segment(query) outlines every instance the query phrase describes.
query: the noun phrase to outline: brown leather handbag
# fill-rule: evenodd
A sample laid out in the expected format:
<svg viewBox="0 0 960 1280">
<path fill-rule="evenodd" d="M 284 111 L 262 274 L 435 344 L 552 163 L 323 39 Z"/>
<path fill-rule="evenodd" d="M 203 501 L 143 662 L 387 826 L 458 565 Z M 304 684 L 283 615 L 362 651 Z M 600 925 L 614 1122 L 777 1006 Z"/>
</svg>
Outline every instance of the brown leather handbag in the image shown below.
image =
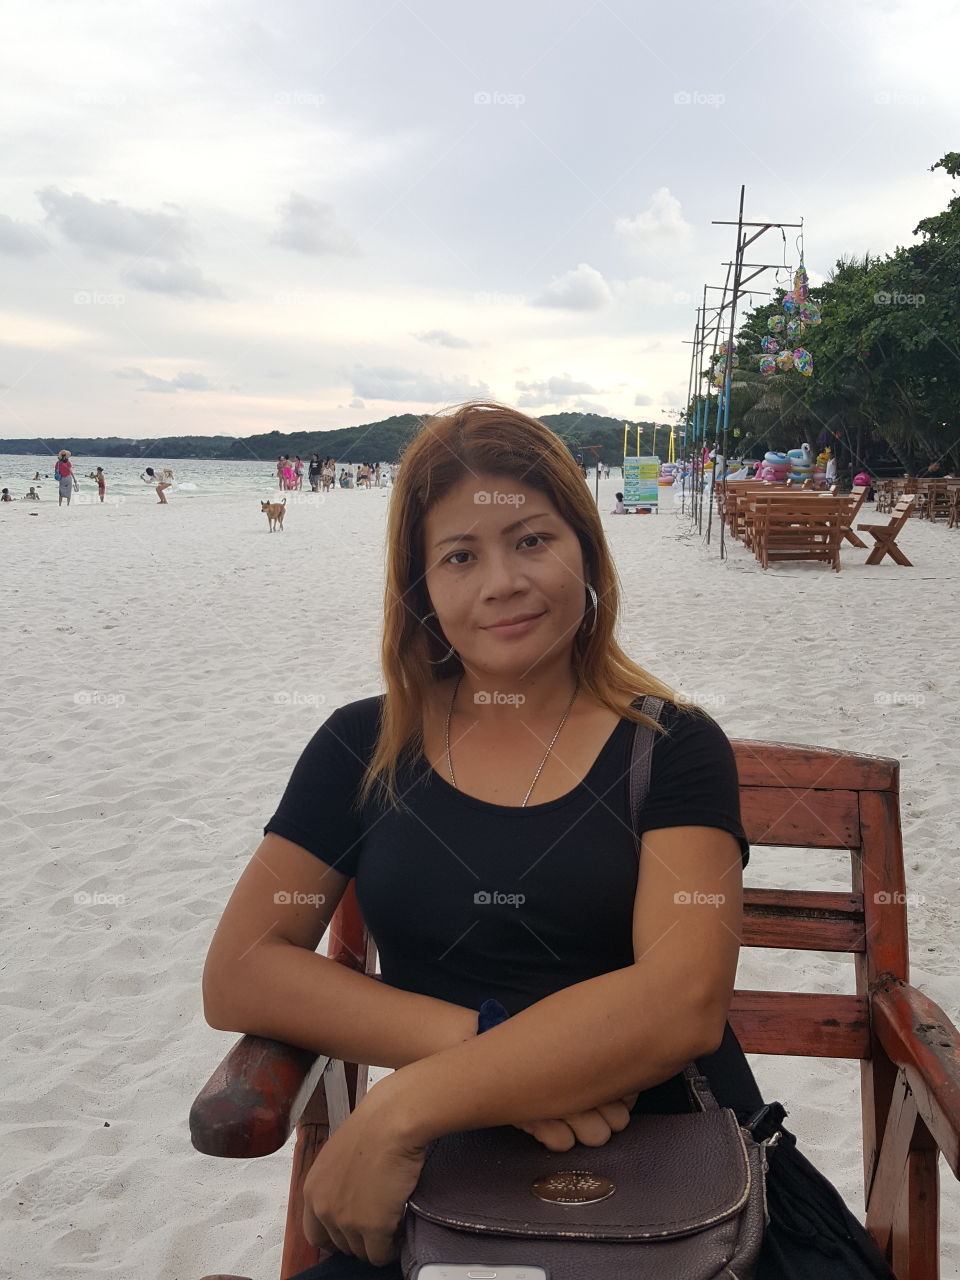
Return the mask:
<svg viewBox="0 0 960 1280">
<path fill-rule="evenodd" d="M 766 1200 L 767 1149 L 780 1139 L 774 1128 L 786 1113 L 780 1103 L 769 1104 L 742 1126 L 733 1109 L 719 1106 L 705 1077 L 691 1061 L 682 1073 L 693 1107 L 689 1113 L 633 1115 L 628 1126 L 599 1148 L 576 1144 L 569 1152 L 552 1153 L 531 1136 L 511 1126 L 467 1131 L 444 1136 L 430 1145 L 418 1184 L 408 1201 L 400 1257 L 404 1276 L 410 1280 L 419 1265 L 430 1262 L 471 1264 L 479 1268 L 510 1264 L 546 1267 L 551 1280 L 742 1280 L 754 1275 L 768 1216 Z M 631 757 L 631 814 L 638 815 L 648 791 L 654 729 L 639 724 Z M 663 703 L 647 697 L 641 709 L 658 720 Z"/>
</svg>

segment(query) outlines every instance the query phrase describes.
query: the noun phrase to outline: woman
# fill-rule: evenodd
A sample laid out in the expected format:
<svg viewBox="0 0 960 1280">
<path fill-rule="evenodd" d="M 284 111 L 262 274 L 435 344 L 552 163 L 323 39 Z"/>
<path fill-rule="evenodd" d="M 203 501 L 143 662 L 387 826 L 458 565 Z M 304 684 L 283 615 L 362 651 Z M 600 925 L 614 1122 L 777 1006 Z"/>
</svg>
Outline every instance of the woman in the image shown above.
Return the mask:
<svg viewBox="0 0 960 1280">
<path fill-rule="evenodd" d="M 294 486 L 299 492 L 302 488 L 304 469 L 302 459 L 297 454 L 294 461 Z"/>
<path fill-rule="evenodd" d="M 74 489 L 79 490 L 79 485 L 73 472 L 70 452 L 64 449 L 58 453 L 54 474 L 59 483 L 59 500 L 58 505 L 62 506 L 65 498 L 69 508 Z"/>
<path fill-rule="evenodd" d="M 569 449 L 544 425 L 502 405 L 469 404 L 426 424 L 406 451 L 390 503 L 382 658 L 387 693 L 339 708 L 308 743 L 215 932 L 203 975 L 205 1017 L 213 1027 L 271 1037 L 340 1058 L 396 1069 L 373 1087 L 317 1155 L 305 1183 L 304 1231 L 332 1256 L 297 1279 L 398 1278 L 395 1233 L 431 1140 L 446 1133 L 512 1123 L 557 1152 L 579 1140 L 599 1147 L 635 1113 L 688 1111 L 680 1070 L 695 1057 L 721 1103 L 748 1117 L 763 1102 L 727 1019 L 740 946 L 742 865 L 747 860 L 734 755 L 720 727 L 636 664 L 617 645 L 618 584 L 597 511 Z M 877 1260 L 870 1271 L 867 1236 L 785 1131 L 770 1155 L 769 1213 L 762 1278 L 890 1276 Z M 341 895 L 354 877 L 361 909 L 379 949 L 382 983 L 314 954 Z M 667 703 L 653 751 L 650 795 L 639 816 L 640 848 L 632 831 L 627 776 L 641 694 L 655 694 Z M 477 1010 L 487 998 L 502 1002 L 508 1020 L 478 1036 Z"/>
<path fill-rule="evenodd" d="M 140 474 L 140 479 L 147 484 L 154 484 L 159 503 L 163 505 L 168 505 L 164 492 L 173 485 L 174 479 L 173 471 L 168 468 L 157 470 L 151 467 L 147 467 L 144 472 Z"/>
</svg>

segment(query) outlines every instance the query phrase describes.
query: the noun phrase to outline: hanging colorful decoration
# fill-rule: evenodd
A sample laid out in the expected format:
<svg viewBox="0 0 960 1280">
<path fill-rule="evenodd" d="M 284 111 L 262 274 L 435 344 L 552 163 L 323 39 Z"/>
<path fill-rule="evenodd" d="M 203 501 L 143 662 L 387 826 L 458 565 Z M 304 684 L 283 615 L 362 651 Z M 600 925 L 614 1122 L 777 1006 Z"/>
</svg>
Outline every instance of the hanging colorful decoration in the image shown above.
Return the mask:
<svg viewBox="0 0 960 1280">
<path fill-rule="evenodd" d="M 805 328 L 821 324 L 820 303 L 809 296 L 809 278 L 804 266 L 801 244 L 800 249 L 801 262 L 793 277 L 793 288 L 785 292 L 781 302 L 782 312 L 767 317 L 767 334 L 760 339 L 760 354 L 757 358 L 757 367 L 761 375 L 768 376 L 776 372 L 785 373 L 794 370 L 805 378 L 813 375 L 813 354 L 799 344 Z M 720 352 L 724 354 L 725 343 Z M 738 363 L 735 355 L 732 362 Z"/>
</svg>

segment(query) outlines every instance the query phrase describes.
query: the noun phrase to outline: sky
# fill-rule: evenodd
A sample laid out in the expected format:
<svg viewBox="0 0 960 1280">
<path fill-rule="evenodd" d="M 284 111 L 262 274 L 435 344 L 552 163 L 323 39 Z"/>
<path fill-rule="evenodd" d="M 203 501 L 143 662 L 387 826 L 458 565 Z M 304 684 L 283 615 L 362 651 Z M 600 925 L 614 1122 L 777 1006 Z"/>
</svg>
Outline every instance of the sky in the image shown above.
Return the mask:
<svg viewBox="0 0 960 1280">
<path fill-rule="evenodd" d="M 0 62 L 0 273 L 0 437 L 224 435 L 345 427 L 478 398 L 502 400 L 535 415 L 572 410 L 664 422 L 686 402 L 692 334 L 704 284 L 723 285 L 736 229 L 712 221 L 736 218 L 741 183 L 747 220 L 803 224 L 804 261 L 815 285 L 841 254 L 883 253 L 912 242 L 915 223 L 947 204 L 952 180 L 929 166 L 960 144 L 960 92 L 954 63 L 960 42 L 960 4 L 938 0 L 829 0 L 651 5 L 615 0 L 316 0 L 312 3 L 200 0 L 32 0 L 8 10 Z M 765 232 L 750 261 L 797 265 L 798 230 Z M 769 270 L 755 284 L 767 292 L 787 275 Z"/>
</svg>

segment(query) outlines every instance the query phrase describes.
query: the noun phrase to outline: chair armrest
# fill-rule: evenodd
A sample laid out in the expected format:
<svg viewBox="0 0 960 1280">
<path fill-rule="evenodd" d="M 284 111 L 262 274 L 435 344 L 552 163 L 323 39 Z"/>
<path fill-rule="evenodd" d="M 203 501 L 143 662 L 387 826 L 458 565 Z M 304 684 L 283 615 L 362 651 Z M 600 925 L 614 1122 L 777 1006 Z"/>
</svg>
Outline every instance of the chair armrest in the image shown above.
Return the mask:
<svg viewBox="0 0 960 1280">
<path fill-rule="evenodd" d="M 197 1150 L 208 1155 L 233 1158 L 252 1158 L 270 1154 L 283 1146 L 315 1089 L 330 1059 L 278 1041 L 245 1034 L 227 1054 L 194 1101 L 189 1118 L 192 1143 Z"/>
<path fill-rule="evenodd" d="M 873 1029 L 882 1047 L 893 1063 L 904 1069 L 920 1116 L 956 1177 L 960 1180 L 960 1033 L 940 1007 L 914 987 L 896 978 L 884 978 L 871 993 L 870 1004 Z"/>
</svg>

